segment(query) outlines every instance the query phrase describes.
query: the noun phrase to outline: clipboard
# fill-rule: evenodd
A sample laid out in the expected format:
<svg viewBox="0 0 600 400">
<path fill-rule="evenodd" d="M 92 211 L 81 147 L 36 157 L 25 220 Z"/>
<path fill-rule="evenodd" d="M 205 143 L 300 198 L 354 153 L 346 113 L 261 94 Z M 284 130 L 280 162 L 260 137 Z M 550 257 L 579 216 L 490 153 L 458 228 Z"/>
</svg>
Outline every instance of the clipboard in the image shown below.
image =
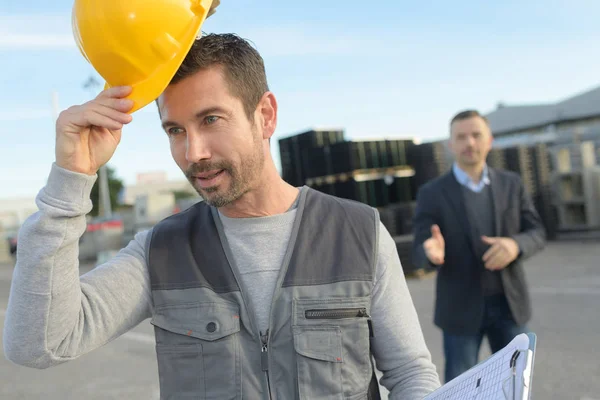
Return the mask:
<svg viewBox="0 0 600 400">
<path fill-rule="evenodd" d="M 524 333 L 518 335 L 505 347 L 488 358 L 428 395 L 424 400 L 510 400 L 530 400 L 533 377 L 533 371 L 537 340 L 537 336 L 533 333 Z"/>
</svg>

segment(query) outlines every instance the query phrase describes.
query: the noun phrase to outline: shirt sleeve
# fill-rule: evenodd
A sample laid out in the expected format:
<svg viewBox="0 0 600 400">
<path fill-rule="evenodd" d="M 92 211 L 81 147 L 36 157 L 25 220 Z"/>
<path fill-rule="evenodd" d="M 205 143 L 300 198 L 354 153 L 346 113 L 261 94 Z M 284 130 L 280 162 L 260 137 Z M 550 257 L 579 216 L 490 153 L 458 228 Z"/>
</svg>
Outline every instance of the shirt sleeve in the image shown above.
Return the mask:
<svg viewBox="0 0 600 400">
<path fill-rule="evenodd" d="M 395 242 L 383 224 L 379 225 L 379 248 L 371 310 L 374 335 L 373 342 L 373 353 L 377 368 L 384 374 L 380 383 L 390 391 L 389 399 L 420 399 L 432 392 L 440 386 L 439 377 L 424 338 L 422 330 L 404 275 Z"/>
<path fill-rule="evenodd" d="M 152 304 L 149 277 L 145 257 L 146 238 L 150 231 L 140 233 L 110 261 L 81 276 L 79 272 L 79 240 L 86 230 L 86 214 L 92 210 L 90 195 L 96 177 L 72 172 L 53 165 L 46 185 L 39 193 L 36 200 L 39 211 L 28 218 L 20 229 L 16 264 L 13 275 L 3 335 L 3 344 L 6 357 L 14 363 L 35 368 L 45 368 L 74 359 L 111 341 L 150 317 Z"/>
</svg>

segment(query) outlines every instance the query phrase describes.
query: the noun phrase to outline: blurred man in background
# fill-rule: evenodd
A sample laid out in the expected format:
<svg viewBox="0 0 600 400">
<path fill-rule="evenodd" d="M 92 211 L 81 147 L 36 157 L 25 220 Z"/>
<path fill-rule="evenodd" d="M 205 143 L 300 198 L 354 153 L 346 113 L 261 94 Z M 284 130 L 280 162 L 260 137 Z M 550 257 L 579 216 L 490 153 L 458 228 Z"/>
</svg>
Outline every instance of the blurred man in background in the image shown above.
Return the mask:
<svg viewBox="0 0 600 400">
<path fill-rule="evenodd" d="M 434 323 L 443 331 L 446 383 L 476 364 L 483 336 L 487 336 L 492 352 L 496 352 L 508 344 L 516 335 L 527 331 L 526 324 L 531 318 L 531 306 L 522 262 L 545 247 L 545 230 L 520 177 L 512 172 L 496 170 L 487 166 L 486 161 L 493 139 L 488 120 L 473 109 L 458 113 L 451 119 L 449 146 L 456 159 L 451 171 L 421 187 L 417 196 L 417 206 L 414 224 L 415 235 L 413 251 L 417 266 L 438 268 Z"/>
</svg>

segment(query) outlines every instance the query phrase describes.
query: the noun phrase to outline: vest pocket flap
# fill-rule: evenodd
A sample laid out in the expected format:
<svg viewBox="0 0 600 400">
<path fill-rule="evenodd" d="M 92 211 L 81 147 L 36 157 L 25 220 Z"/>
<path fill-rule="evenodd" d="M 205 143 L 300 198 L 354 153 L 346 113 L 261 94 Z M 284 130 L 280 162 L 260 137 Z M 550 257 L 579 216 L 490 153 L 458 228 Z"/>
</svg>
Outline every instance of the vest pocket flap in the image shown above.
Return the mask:
<svg viewBox="0 0 600 400">
<path fill-rule="evenodd" d="M 151 324 L 171 332 L 208 341 L 214 341 L 240 331 L 239 310 L 237 305 L 226 303 L 213 303 L 190 303 L 164 306 L 156 308 Z"/>
<path fill-rule="evenodd" d="M 297 353 L 305 357 L 318 360 L 339 363 L 343 362 L 342 355 L 342 341 L 341 328 L 334 326 L 315 327 L 301 326 L 293 326 L 294 340 L 294 346 Z"/>
</svg>

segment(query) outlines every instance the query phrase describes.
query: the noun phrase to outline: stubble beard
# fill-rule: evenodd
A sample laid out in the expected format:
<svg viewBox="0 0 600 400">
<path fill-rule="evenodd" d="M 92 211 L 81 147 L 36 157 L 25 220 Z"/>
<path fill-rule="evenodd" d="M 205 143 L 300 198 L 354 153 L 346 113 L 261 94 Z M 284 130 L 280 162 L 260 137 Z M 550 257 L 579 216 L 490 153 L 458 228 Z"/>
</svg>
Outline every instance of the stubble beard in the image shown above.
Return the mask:
<svg viewBox="0 0 600 400">
<path fill-rule="evenodd" d="M 253 151 L 242 159 L 240 165 L 236 166 L 232 163 L 226 160 L 214 162 L 209 162 L 197 163 L 190 166 L 185 174 L 187 178 L 198 193 L 208 205 L 218 208 L 224 207 L 238 200 L 252 189 L 263 169 L 264 165 L 264 159 L 261 141 L 257 139 L 254 143 Z M 201 188 L 197 186 L 196 179 L 192 175 L 211 170 L 223 170 L 223 173 L 229 175 L 229 186 L 224 188 L 224 184 L 207 188 Z"/>
</svg>

